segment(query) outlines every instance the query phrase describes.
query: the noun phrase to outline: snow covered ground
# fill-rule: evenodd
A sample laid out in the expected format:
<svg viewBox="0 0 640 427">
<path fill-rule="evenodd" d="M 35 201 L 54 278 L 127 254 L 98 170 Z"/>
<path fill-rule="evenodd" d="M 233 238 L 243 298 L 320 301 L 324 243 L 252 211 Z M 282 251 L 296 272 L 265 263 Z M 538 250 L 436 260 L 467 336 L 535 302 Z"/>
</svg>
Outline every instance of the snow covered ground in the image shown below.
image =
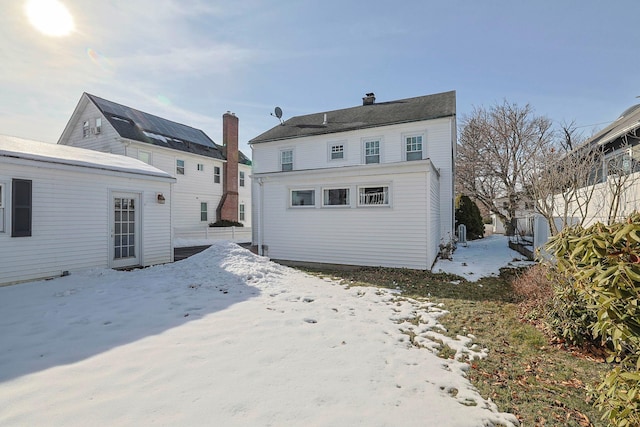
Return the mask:
<svg viewBox="0 0 640 427">
<path fill-rule="evenodd" d="M 459 359 L 487 357 L 487 351 L 473 344 L 473 337 L 446 338 L 437 320 L 445 311 L 434 304 L 405 299 L 394 292 L 372 288 L 348 288 L 337 282 L 315 278 L 258 257 L 232 243 L 218 242 L 207 250 L 177 263 L 128 272 L 100 269 L 90 270 L 61 278 L 0 288 L 0 426 L 150 426 L 484 426 L 499 423 L 509 426 L 517 423 L 515 416 L 499 412 L 493 403 L 481 397 L 465 378 L 466 362 L 440 359 L 433 353 L 440 339 L 456 350 Z M 477 277 L 494 272 L 499 263 L 512 261 L 516 253 L 497 250 L 507 241 L 491 237 L 456 250 L 453 261 L 440 261 L 435 268 Z M 411 330 L 420 349 L 409 341 Z"/>
</svg>

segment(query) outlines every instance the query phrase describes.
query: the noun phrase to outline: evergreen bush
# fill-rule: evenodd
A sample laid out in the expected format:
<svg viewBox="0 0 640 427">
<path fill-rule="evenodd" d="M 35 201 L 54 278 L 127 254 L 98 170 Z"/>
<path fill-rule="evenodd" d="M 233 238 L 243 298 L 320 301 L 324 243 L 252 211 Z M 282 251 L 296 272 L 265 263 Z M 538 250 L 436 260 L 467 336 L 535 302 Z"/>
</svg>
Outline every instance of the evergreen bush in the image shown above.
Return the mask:
<svg viewBox="0 0 640 427">
<path fill-rule="evenodd" d="M 470 240 L 478 239 L 484 237 L 484 225 L 480 211 L 477 205 L 467 195 L 459 195 L 456 200 L 455 223 L 456 231 L 459 224 L 464 224 L 466 227 L 467 235 L 467 239 Z"/>
<path fill-rule="evenodd" d="M 567 228 L 550 240 L 547 248 L 555 257 L 555 271 L 567 280 L 577 298 L 584 300 L 585 308 L 593 319 L 589 326 L 590 334 L 608 347 L 610 353 L 607 361 L 616 365 L 606 376 L 598 388 L 594 390 L 595 404 L 604 413 L 603 418 L 611 425 L 618 427 L 640 426 L 640 214 L 635 213 L 622 222 L 607 226 L 599 223 L 585 229 L 581 227 Z"/>
</svg>

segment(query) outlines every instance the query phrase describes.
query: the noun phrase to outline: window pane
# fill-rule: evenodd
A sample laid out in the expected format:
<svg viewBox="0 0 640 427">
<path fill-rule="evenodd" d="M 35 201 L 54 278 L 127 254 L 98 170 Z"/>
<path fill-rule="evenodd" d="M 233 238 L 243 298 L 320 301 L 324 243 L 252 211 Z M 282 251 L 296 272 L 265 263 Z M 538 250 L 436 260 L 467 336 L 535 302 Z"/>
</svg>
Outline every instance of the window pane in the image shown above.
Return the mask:
<svg viewBox="0 0 640 427">
<path fill-rule="evenodd" d="M 418 152 L 407 152 L 407 160 L 409 161 L 418 160 L 422 160 L 422 152 L 420 151 L 416 151 Z"/>
<path fill-rule="evenodd" d="M 291 202 L 292 206 L 311 206 L 315 205 L 315 190 L 293 190 L 291 193 Z"/>
<path fill-rule="evenodd" d="M 332 206 L 341 205 L 349 205 L 349 189 L 324 189 L 324 205 Z"/>
<path fill-rule="evenodd" d="M 370 156 L 366 156 L 366 164 L 377 163 L 379 163 L 379 155 L 368 155 Z"/>
<path fill-rule="evenodd" d="M 380 186 L 378 187 L 361 187 L 359 190 L 359 205 L 389 205 L 388 186 Z"/>
</svg>

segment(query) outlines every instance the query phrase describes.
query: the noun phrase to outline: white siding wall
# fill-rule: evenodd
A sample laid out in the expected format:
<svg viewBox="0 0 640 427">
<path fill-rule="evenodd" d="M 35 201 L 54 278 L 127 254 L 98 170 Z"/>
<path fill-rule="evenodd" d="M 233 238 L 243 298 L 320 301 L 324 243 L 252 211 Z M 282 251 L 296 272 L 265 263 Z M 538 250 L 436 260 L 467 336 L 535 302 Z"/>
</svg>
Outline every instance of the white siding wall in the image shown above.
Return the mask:
<svg viewBox="0 0 640 427">
<path fill-rule="evenodd" d="M 148 265 L 172 261 L 170 198 L 170 182 L 128 177 L 121 174 L 116 176 L 83 168 L 57 167 L 51 168 L 45 163 L 18 160 L 0 164 L 0 182 L 5 184 L 5 232 L 0 232 L 0 284 L 60 275 L 65 270 L 71 271 L 89 267 L 108 267 L 110 235 L 109 213 L 111 208 L 110 190 L 140 193 L 142 204 L 142 221 L 141 264 Z M 32 179 L 32 237 L 11 237 L 10 226 L 10 199 L 11 183 L 13 178 Z M 156 193 L 163 193 L 167 199 L 164 205 L 156 203 Z"/>
<path fill-rule="evenodd" d="M 440 174 L 440 235 L 453 234 L 454 220 L 453 152 L 455 144 L 455 119 L 450 118 L 439 119 L 401 124 L 361 130 L 262 143 L 252 144 L 253 173 L 258 174 L 280 171 L 280 151 L 292 149 L 294 153 L 294 170 L 311 170 L 329 168 L 336 168 L 364 164 L 363 140 L 371 138 L 380 138 L 381 164 L 405 162 L 405 149 L 404 136 L 410 134 L 423 134 L 423 159 L 430 159 Z M 345 160 L 329 160 L 330 146 L 335 143 L 343 143 L 345 147 Z M 341 169 L 336 169 L 335 173 L 339 174 Z"/>
<path fill-rule="evenodd" d="M 371 165 L 346 168 L 338 174 L 331 170 L 322 170 L 263 175 L 262 204 L 264 211 L 262 243 L 269 248 L 265 254 L 276 259 L 344 264 L 400 267 L 427 269 L 431 267 L 433 255 L 429 249 L 429 231 L 427 218 L 430 207 L 429 193 L 424 189 L 431 170 L 431 162 L 424 161 L 382 166 Z M 357 185 L 389 185 L 391 207 L 378 206 L 357 207 Z M 349 188 L 351 195 L 351 207 L 322 207 L 322 189 L 327 187 Z M 289 196 L 291 189 L 302 189 L 313 188 L 316 192 L 316 206 L 312 208 L 289 208 Z M 259 192 L 254 202 L 260 210 Z"/>
<path fill-rule="evenodd" d="M 427 225 L 429 232 L 428 251 L 428 258 L 433 264 L 439 252 L 439 246 L 442 239 L 449 241 L 453 236 L 442 235 L 441 232 L 442 227 L 440 191 L 440 177 L 434 167 L 432 165 L 431 173 L 426 177 L 428 178 L 426 188 L 429 188 L 429 196 L 430 200 L 428 221 Z M 433 266 L 429 265 L 429 269 Z"/>
<path fill-rule="evenodd" d="M 244 204 L 245 208 L 245 220 L 241 221 L 245 227 L 252 227 L 252 217 L 253 213 L 252 206 L 252 178 L 251 180 L 252 171 L 251 166 L 240 164 L 239 167 L 239 171 L 243 171 L 245 175 L 245 182 L 244 187 L 239 187 L 239 204 Z"/>
<path fill-rule="evenodd" d="M 125 151 L 124 145 L 118 141 L 119 136 L 116 131 L 93 103 L 88 102 L 85 107 L 80 113 L 78 121 L 72 125 L 68 139 L 60 142 L 62 144 L 104 152 L 123 155 Z M 83 137 L 83 125 L 84 121 L 88 120 L 91 128 L 95 128 L 96 118 L 102 118 L 102 131 L 98 134 L 91 134 L 87 137 Z"/>
<path fill-rule="evenodd" d="M 106 119 L 92 102 L 85 102 L 81 107 L 78 121 L 72 127 L 69 133 L 69 139 L 61 142 L 67 145 L 139 158 L 139 151 L 151 153 L 151 165 L 172 175 L 177 179 L 173 189 L 174 198 L 173 209 L 173 223 L 175 227 L 184 228 L 200 227 L 216 220 L 216 210 L 223 193 L 224 176 L 223 171 L 224 161 L 194 154 L 133 141 L 124 142 Z M 239 188 L 239 203 L 245 203 L 245 226 L 251 226 L 251 187 L 250 182 L 251 166 L 239 165 L 239 170 L 245 171 L 245 188 Z M 90 127 L 95 127 L 95 121 L 96 117 L 102 117 L 102 132 L 98 135 L 93 134 L 85 138 L 82 127 L 85 120 L 90 120 Z M 208 206 L 208 216 L 207 221 L 200 221 L 200 202 L 206 202 Z M 176 163 L 178 159 L 185 160 L 185 175 L 176 174 Z M 214 165 L 220 168 L 220 183 L 214 183 Z M 197 171 L 197 163 L 204 164 L 204 171 Z"/>
</svg>

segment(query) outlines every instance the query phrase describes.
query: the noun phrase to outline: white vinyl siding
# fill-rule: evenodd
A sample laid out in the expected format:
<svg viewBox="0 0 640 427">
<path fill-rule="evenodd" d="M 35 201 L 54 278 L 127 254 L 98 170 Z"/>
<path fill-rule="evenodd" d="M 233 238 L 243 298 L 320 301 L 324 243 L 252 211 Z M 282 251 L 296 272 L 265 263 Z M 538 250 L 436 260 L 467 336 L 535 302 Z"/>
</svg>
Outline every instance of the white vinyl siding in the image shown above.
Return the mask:
<svg viewBox="0 0 640 427">
<path fill-rule="evenodd" d="M 439 237 L 435 240 L 429 235 L 432 224 L 428 216 L 431 208 L 428 187 L 431 179 L 437 179 L 435 171 L 427 161 L 382 166 L 374 169 L 364 165 L 342 168 L 339 177 L 331 170 L 318 170 L 301 173 L 268 175 L 262 184 L 263 222 L 269 226 L 263 229 L 262 242 L 268 249 L 265 255 L 275 259 L 343 264 L 429 269 L 435 259 L 435 250 L 440 242 Z M 388 194 L 393 196 L 393 202 L 383 208 L 360 206 L 344 209 L 335 208 L 283 209 L 292 184 L 301 180 L 310 183 L 310 187 L 293 189 L 317 193 L 320 189 L 339 188 L 348 188 L 351 195 L 360 188 L 388 188 Z M 403 227 L 389 226 L 403 223 Z M 436 221 L 435 227 L 440 228 Z"/>
<path fill-rule="evenodd" d="M 0 233 L 0 284 L 58 276 L 63 272 L 96 267 L 109 268 L 110 216 L 111 205 L 110 191 L 116 189 L 140 194 L 142 214 L 142 264 L 149 265 L 173 261 L 172 249 L 170 204 L 157 204 L 156 195 L 161 192 L 166 196 L 171 194 L 171 184 L 166 180 L 159 180 L 80 167 L 69 167 L 38 162 L 4 163 L 0 162 L 0 182 L 11 182 L 12 177 L 28 177 L 32 182 L 32 236 L 28 238 L 11 238 L 9 233 Z"/>
</svg>

